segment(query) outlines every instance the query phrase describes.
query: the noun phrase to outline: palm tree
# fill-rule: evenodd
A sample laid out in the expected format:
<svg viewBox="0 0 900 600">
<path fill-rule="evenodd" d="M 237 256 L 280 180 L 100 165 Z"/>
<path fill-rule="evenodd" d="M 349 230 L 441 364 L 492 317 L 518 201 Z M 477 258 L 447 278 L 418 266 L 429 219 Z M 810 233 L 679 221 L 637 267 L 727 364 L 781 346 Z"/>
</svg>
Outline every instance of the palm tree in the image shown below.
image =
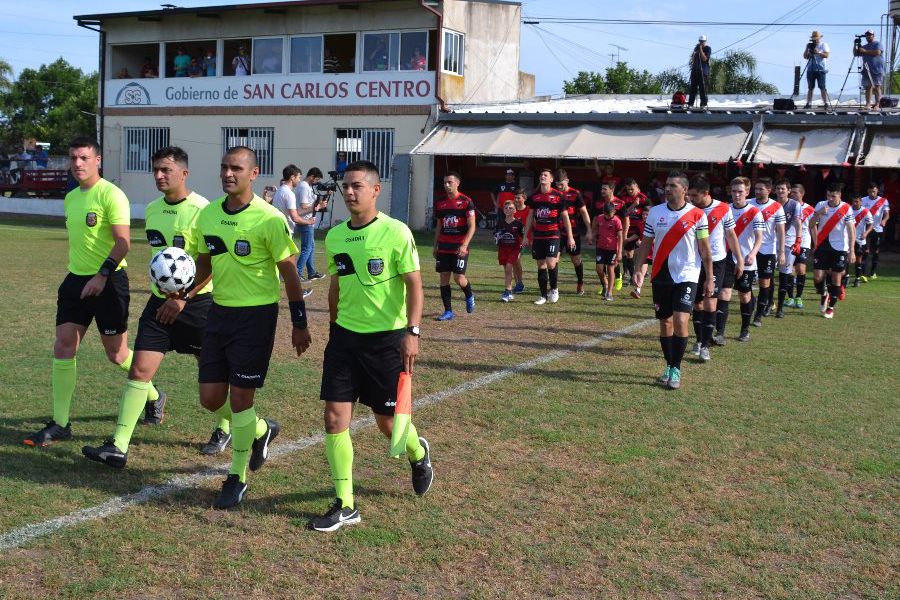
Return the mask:
<svg viewBox="0 0 900 600">
<path fill-rule="evenodd" d="M 775 86 L 762 80 L 756 73 L 757 60 L 750 52 L 741 50 L 727 50 L 721 58 L 714 58 L 710 59 L 709 93 L 714 94 L 777 94 L 778 90 Z"/>
<path fill-rule="evenodd" d="M 11 65 L 6 61 L 0 57 L 0 93 L 7 93 L 12 87 L 13 82 L 12 81 L 13 70 Z"/>
</svg>

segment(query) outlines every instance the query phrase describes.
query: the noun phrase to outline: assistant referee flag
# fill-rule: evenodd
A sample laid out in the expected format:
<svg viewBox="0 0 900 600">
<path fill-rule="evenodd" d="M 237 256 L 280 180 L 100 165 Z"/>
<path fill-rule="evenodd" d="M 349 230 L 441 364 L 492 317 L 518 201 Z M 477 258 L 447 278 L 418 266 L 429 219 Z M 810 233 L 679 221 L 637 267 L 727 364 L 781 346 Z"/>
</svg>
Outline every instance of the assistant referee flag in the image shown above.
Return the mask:
<svg viewBox="0 0 900 600">
<path fill-rule="evenodd" d="M 396 398 L 392 436 L 391 441 L 390 456 L 396 458 L 405 453 L 410 424 L 411 424 L 412 403 L 411 388 L 412 386 L 411 375 L 405 371 L 400 373 Z"/>
</svg>

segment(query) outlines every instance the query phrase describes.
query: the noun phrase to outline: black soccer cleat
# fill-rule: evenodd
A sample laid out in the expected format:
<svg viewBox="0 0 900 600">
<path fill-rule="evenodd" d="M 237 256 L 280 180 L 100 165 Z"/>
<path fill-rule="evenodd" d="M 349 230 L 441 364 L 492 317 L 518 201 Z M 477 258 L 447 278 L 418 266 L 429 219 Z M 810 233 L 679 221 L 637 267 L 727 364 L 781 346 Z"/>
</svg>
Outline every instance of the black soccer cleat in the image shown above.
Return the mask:
<svg viewBox="0 0 900 600">
<path fill-rule="evenodd" d="M 84 446 L 81 453 L 87 458 L 93 461 L 102 463 L 114 468 L 120 469 L 126 467 L 127 457 L 127 452 L 123 452 L 115 445 L 113 439 L 108 439 L 99 447 Z"/>
<path fill-rule="evenodd" d="M 56 422 L 51 420 L 45 424 L 45 427 L 24 439 L 23 444 L 32 447 L 44 447 L 56 442 L 68 440 L 72 438 L 71 429 L 71 422 L 64 427 L 59 426 Z"/>
<path fill-rule="evenodd" d="M 266 433 L 261 437 L 253 441 L 249 463 L 249 470 L 255 471 L 262 467 L 267 460 L 269 444 L 277 437 L 280 431 L 280 425 L 276 420 L 265 419 L 268 426 Z"/>
<path fill-rule="evenodd" d="M 778 309 L 775 315 L 775 318 L 779 319 L 784 318 L 785 314 L 783 310 L 782 309 Z"/>
<path fill-rule="evenodd" d="M 361 519 L 358 508 L 354 507 L 343 507 L 343 502 L 340 498 L 336 498 L 325 514 L 311 521 L 310 528 L 316 531 L 325 532 L 331 532 L 336 530 L 345 525 L 351 525 L 359 523 Z"/>
<path fill-rule="evenodd" d="M 417 495 L 421 496 L 428 492 L 432 485 L 434 475 L 430 455 L 430 448 L 426 438 L 419 436 L 420 444 L 425 448 L 425 456 L 420 460 L 415 462 L 411 462 L 412 480 L 412 485 L 414 490 Z"/>
<path fill-rule="evenodd" d="M 750 340 L 750 336 L 749 329 L 742 329 L 738 338 L 738 341 L 743 342 L 747 342 Z"/>
<path fill-rule="evenodd" d="M 762 318 L 759 314 L 753 320 L 751 324 L 752 326 L 757 327 L 762 327 Z"/>
<path fill-rule="evenodd" d="M 233 436 L 229 433 L 225 433 L 222 429 L 217 427 L 212 433 L 210 439 L 207 443 L 201 445 L 200 450 L 201 453 L 207 455 L 215 455 L 221 453 L 231 442 Z"/>
<path fill-rule="evenodd" d="M 151 425 L 162 424 L 164 417 L 164 411 L 168 394 L 153 385 L 159 395 L 158 399 L 155 401 L 148 401 L 145 406 L 145 415 L 142 424 L 147 425 Z"/>
<path fill-rule="evenodd" d="M 236 474 L 229 474 L 224 482 L 221 490 L 213 505 L 214 509 L 226 509 L 231 508 L 240 504 L 247 489 L 247 484 L 240 481 L 240 476 Z"/>
</svg>

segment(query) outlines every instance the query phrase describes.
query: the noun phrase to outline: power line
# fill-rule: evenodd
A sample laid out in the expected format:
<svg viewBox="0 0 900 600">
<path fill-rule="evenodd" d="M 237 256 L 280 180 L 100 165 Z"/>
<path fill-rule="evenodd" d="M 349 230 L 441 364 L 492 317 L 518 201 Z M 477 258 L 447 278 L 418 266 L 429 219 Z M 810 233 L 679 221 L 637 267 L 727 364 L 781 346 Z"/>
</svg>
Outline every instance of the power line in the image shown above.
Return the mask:
<svg viewBox="0 0 900 600">
<path fill-rule="evenodd" d="M 676 26 L 705 27 L 734 26 L 766 28 L 781 25 L 779 21 L 771 22 L 708 21 L 656 20 L 621 19 L 579 18 L 530 16 L 524 16 L 523 24 L 571 24 L 575 23 L 584 24 L 607 24 L 637 26 L 657 25 Z M 878 25 L 871 23 L 791 23 L 791 25 L 798 26 L 829 28 L 847 28 L 872 27 Z M 532 23 L 538 20 L 542 23 Z"/>
</svg>

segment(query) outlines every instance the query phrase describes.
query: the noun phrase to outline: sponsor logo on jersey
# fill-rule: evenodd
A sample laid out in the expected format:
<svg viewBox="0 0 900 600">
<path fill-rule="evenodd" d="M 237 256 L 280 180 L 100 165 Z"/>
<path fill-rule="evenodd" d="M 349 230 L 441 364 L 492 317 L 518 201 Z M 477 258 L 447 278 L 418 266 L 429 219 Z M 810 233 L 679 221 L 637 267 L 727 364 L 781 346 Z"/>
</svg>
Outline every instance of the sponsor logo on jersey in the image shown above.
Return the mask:
<svg viewBox="0 0 900 600">
<path fill-rule="evenodd" d="M 238 256 L 248 256 L 251 252 L 251 246 L 249 241 L 245 240 L 236 240 L 234 247 L 234 253 Z"/>
<path fill-rule="evenodd" d="M 538 208 L 535 212 L 535 216 L 538 218 L 548 218 L 551 216 L 552 210 L 548 208 L 542 208 Z"/>
<path fill-rule="evenodd" d="M 165 238 L 162 233 L 156 230 L 147 230 L 146 235 L 147 233 L 148 242 L 151 247 L 165 247 L 166 243 Z"/>
<path fill-rule="evenodd" d="M 373 258 L 368 260 L 368 272 L 373 276 L 377 276 L 383 273 L 384 269 L 384 263 L 383 259 L 379 258 Z"/>
<path fill-rule="evenodd" d="M 88 212 L 86 215 L 85 222 L 88 227 L 93 227 L 97 225 L 98 219 L 97 213 L 93 212 Z"/>
<path fill-rule="evenodd" d="M 163 209 L 163 214 L 175 215 L 176 216 L 179 214 L 177 210 L 169 209 Z"/>
<path fill-rule="evenodd" d="M 353 237 L 349 237 L 345 238 L 345 243 L 356 242 L 365 240 L 365 236 L 355 236 Z"/>
<path fill-rule="evenodd" d="M 234 221 L 222 220 L 221 223 L 222 225 L 233 226 L 237 226 L 238 224 L 238 222 Z"/>
<path fill-rule="evenodd" d="M 175 235 L 173 238 L 173 246 L 180 248 L 185 248 L 185 240 L 183 236 L 181 235 Z"/>
<path fill-rule="evenodd" d="M 444 217 L 443 222 L 443 227 L 448 228 L 456 228 L 459 223 L 459 218 L 455 215 L 449 215 Z"/>
</svg>

